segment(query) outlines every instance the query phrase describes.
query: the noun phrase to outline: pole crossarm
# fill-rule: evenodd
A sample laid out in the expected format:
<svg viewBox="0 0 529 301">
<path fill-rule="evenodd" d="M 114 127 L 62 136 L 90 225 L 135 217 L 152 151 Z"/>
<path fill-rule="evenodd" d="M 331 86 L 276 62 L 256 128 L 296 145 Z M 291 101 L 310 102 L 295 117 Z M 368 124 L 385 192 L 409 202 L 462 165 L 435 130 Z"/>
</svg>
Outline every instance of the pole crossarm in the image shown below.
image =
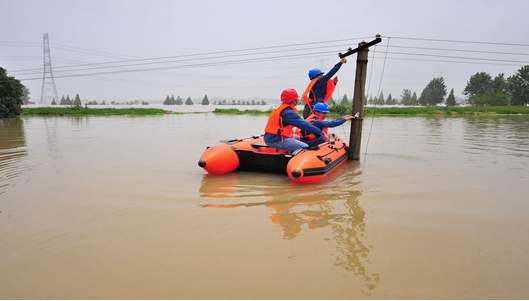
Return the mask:
<svg viewBox="0 0 529 301">
<path fill-rule="evenodd" d="M 343 58 L 349 56 L 362 50 L 368 48 L 381 42 L 382 41 L 381 36 L 380 34 L 377 34 L 375 39 L 369 42 L 364 42 L 360 43 L 358 47 L 354 49 L 349 48 L 347 52 L 338 54 L 339 58 Z"/>
</svg>

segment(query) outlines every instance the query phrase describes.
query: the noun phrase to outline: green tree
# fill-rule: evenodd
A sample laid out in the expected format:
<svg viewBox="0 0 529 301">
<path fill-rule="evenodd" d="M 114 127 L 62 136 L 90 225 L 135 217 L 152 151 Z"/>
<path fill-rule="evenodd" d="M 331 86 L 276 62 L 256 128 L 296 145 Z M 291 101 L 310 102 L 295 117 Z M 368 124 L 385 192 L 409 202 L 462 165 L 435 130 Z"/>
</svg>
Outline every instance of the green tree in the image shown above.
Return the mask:
<svg viewBox="0 0 529 301">
<path fill-rule="evenodd" d="M 378 105 L 384 105 L 385 103 L 385 101 L 383 91 L 381 91 L 378 97 L 377 99 L 376 97 L 375 104 Z"/>
<path fill-rule="evenodd" d="M 23 103 L 24 93 L 25 86 L 18 80 L 12 76 L 8 76 L 6 70 L 0 67 L 0 118 L 14 117 L 20 115 L 21 111 L 21 107 Z"/>
<path fill-rule="evenodd" d="M 54 97 L 51 103 L 51 105 L 57 105 L 57 103 Z"/>
<path fill-rule="evenodd" d="M 411 105 L 414 105 L 415 106 L 419 104 L 418 99 L 416 92 L 413 92 L 412 98 L 411 101 Z"/>
<path fill-rule="evenodd" d="M 75 99 L 74 97 L 73 105 L 77 107 L 83 106 L 82 105 L 80 98 L 78 94 L 76 94 Z"/>
<path fill-rule="evenodd" d="M 179 96 L 178 95 L 175 101 L 175 104 L 178 105 L 182 105 L 183 103 L 183 101 L 181 97 Z"/>
<path fill-rule="evenodd" d="M 385 104 L 390 105 L 394 105 L 396 102 L 394 98 L 393 100 L 391 93 L 390 93 L 387 98 L 385 102 Z"/>
<path fill-rule="evenodd" d="M 446 99 L 446 106 L 455 106 L 456 104 L 454 92 L 454 91 L 453 87 L 450 91 L 450 92 L 447 98 Z"/>
<path fill-rule="evenodd" d="M 471 76 L 467 83 L 467 84 L 463 92 L 464 95 L 468 95 L 470 97 L 477 95 L 483 94 L 490 91 L 492 83 L 492 79 L 489 73 L 483 72 L 478 72 Z"/>
<path fill-rule="evenodd" d="M 445 82 L 443 77 L 438 77 L 440 78 L 435 78 L 430 81 L 423 90 L 419 99 L 419 103 L 422 105 L 436 105 L 442 103 L 444 98 L 447 94 Z"/>
<path fill-rule="evenodd" d="M 494 91 L 500 92 L 502 93 L 509 94 L 509 88 L 508 81 L 505 77 L 503 73 L 500 73 L 492 80 L 491 85 L 491 89 Z"/>
<path fill-rule="evenodd" d="M 208 105 L 210 104 L 209 100 L 207 96 L 207 94 L 205 95 L 204 96 L 201 103 L 203 105 Z"/>
<path fill-rule="evenodd" d="M 193 101 L 192 101 L 191 97 L 188 97 L 185 102 L 186 105 L 193 105 Z"/>
<path fill-rule="evenodd" d="M 168 105 L 170 101 L 169 95 L 166 95 L 166 97 L 163 102 L 163 105 Z"/>
<path fill-rule="evenodd" d="M 412 95 L 411 90 L 407 89 L 403 89 L 401 96 L 401 101 L 400 101 L 402 105 L 413 105 L 412 100 Z"/>
<path fill-rule="evenodd" d="M 510 103 L 510 99 L 508 95 L 508 94 L 498 91 L 490 90 L 490 91 L 480 94 L 472 96 L 469 98 L 469 102 L 474 105 L 481 106 L 489 105 L 496 106 L 500 106 L 507 105 Z"/>
<path fill-rule="evenodd" d="M 484 72 L 477 73 L 471 77 L 465 89 L 466 95 L 469 95 L 468 102 L 474 105 L 506 105 L 510 104 L 509 87 L 508 82 L 502 73 L 498 74 L 494 79 L 491 79 L 490 75 Z"/>
<path fill-rule="evenodd" d="M 508 82 L 508 87 L 511 97 L 511 103 L 514 105 L 525 105 L 529 104 L 529 65 L 525 65 L 519 69 L 515 75 L 509 77 Z"/>
<path fill-rule="evenodd" d="M 70 95 L 67 95 L 65 101 L 65 105 L 72 105 L 72 102 L 69 96 Z"/>
</svg>

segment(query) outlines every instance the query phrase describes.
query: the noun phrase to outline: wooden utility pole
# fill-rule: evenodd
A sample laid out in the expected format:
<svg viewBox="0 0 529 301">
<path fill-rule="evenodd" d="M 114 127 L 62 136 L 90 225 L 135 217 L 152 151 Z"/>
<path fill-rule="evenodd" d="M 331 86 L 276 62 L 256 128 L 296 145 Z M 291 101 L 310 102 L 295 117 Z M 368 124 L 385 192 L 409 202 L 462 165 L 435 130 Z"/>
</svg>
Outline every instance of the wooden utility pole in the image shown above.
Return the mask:
<svg viewBox="0 0 529 301">
<path fill-rule="evenodd" d="M 366 42 L 360 42 L 358 47 L 355 81 L 352 108 L 352 114 L 354 115 L 358 113 L 358 118 L 352 119 L 351 122 L 349 148 L 349 152 L 348 156 L 349 160 L 359 160 L 360 156 L 360 151 L 362 134 L 363 114 L 363 102 L 365 95 L 365 85 L 367 73 L 368 56 L 369 48 Z"/>
<path fill-rule="evenodd" d="M 360 156 L 360 149 L 362 133 L 363 111 L 363 100 L 365 96 L 365 85 L 367 73 L 368 55 L 369 47 L 376 45 L 382 41 L 381 37 L 378 33 L 375 39 L 369 42 L 364 42 L 359 43 L 357 48 L 353 49 L 349 48 L 347 52 L 338 54 L 341 59 L 357 52 L 357 60 L 355 82 L 352 109 L 352 114 L 354 115 L 358 113 L 358 118 L 353 119 L 351 122 L 350 136 L 348 158 L 350 160 L 359 160 Z"/>
</svg>

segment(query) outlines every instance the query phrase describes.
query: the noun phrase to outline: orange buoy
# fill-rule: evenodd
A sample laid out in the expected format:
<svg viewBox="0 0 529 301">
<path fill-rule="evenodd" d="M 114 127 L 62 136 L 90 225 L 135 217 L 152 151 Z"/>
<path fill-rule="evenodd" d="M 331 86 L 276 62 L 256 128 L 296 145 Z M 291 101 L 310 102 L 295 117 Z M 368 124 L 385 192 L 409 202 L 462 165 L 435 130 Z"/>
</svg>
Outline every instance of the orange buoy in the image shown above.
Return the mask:
<svg viewBox="0 0 529 301">
<path fill-rule="evenodd" d="M 213 174 L 224 174 L 229 173 L 237 169 L 239 165 L 239 159 L 236 153 L 229 144 L 219 144 L 212 147 L 207 147 L 203 153 L 198 163 L 199 166 L 205 169 L 208 173 Z"/>
</svg>

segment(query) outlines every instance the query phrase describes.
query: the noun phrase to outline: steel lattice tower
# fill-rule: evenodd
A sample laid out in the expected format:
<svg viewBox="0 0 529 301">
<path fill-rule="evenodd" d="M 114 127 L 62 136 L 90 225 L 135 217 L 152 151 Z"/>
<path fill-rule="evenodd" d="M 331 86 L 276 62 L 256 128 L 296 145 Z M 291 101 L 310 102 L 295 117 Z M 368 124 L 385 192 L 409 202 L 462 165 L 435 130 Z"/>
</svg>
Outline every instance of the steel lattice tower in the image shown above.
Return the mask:
<svg viewBox="0 0 529 301">
<path fill-rule="evenodd" d="M 40 103 L 43 104 L 51 104 L 54 99 L 56 103 L 59 101 L 56 87 L 52 71 L 51 55 L 50 50 L 48 32 L 43 35 L 43 73 Z M 51 96 L 51 99 L 48 98 Z"/>
</svg>

